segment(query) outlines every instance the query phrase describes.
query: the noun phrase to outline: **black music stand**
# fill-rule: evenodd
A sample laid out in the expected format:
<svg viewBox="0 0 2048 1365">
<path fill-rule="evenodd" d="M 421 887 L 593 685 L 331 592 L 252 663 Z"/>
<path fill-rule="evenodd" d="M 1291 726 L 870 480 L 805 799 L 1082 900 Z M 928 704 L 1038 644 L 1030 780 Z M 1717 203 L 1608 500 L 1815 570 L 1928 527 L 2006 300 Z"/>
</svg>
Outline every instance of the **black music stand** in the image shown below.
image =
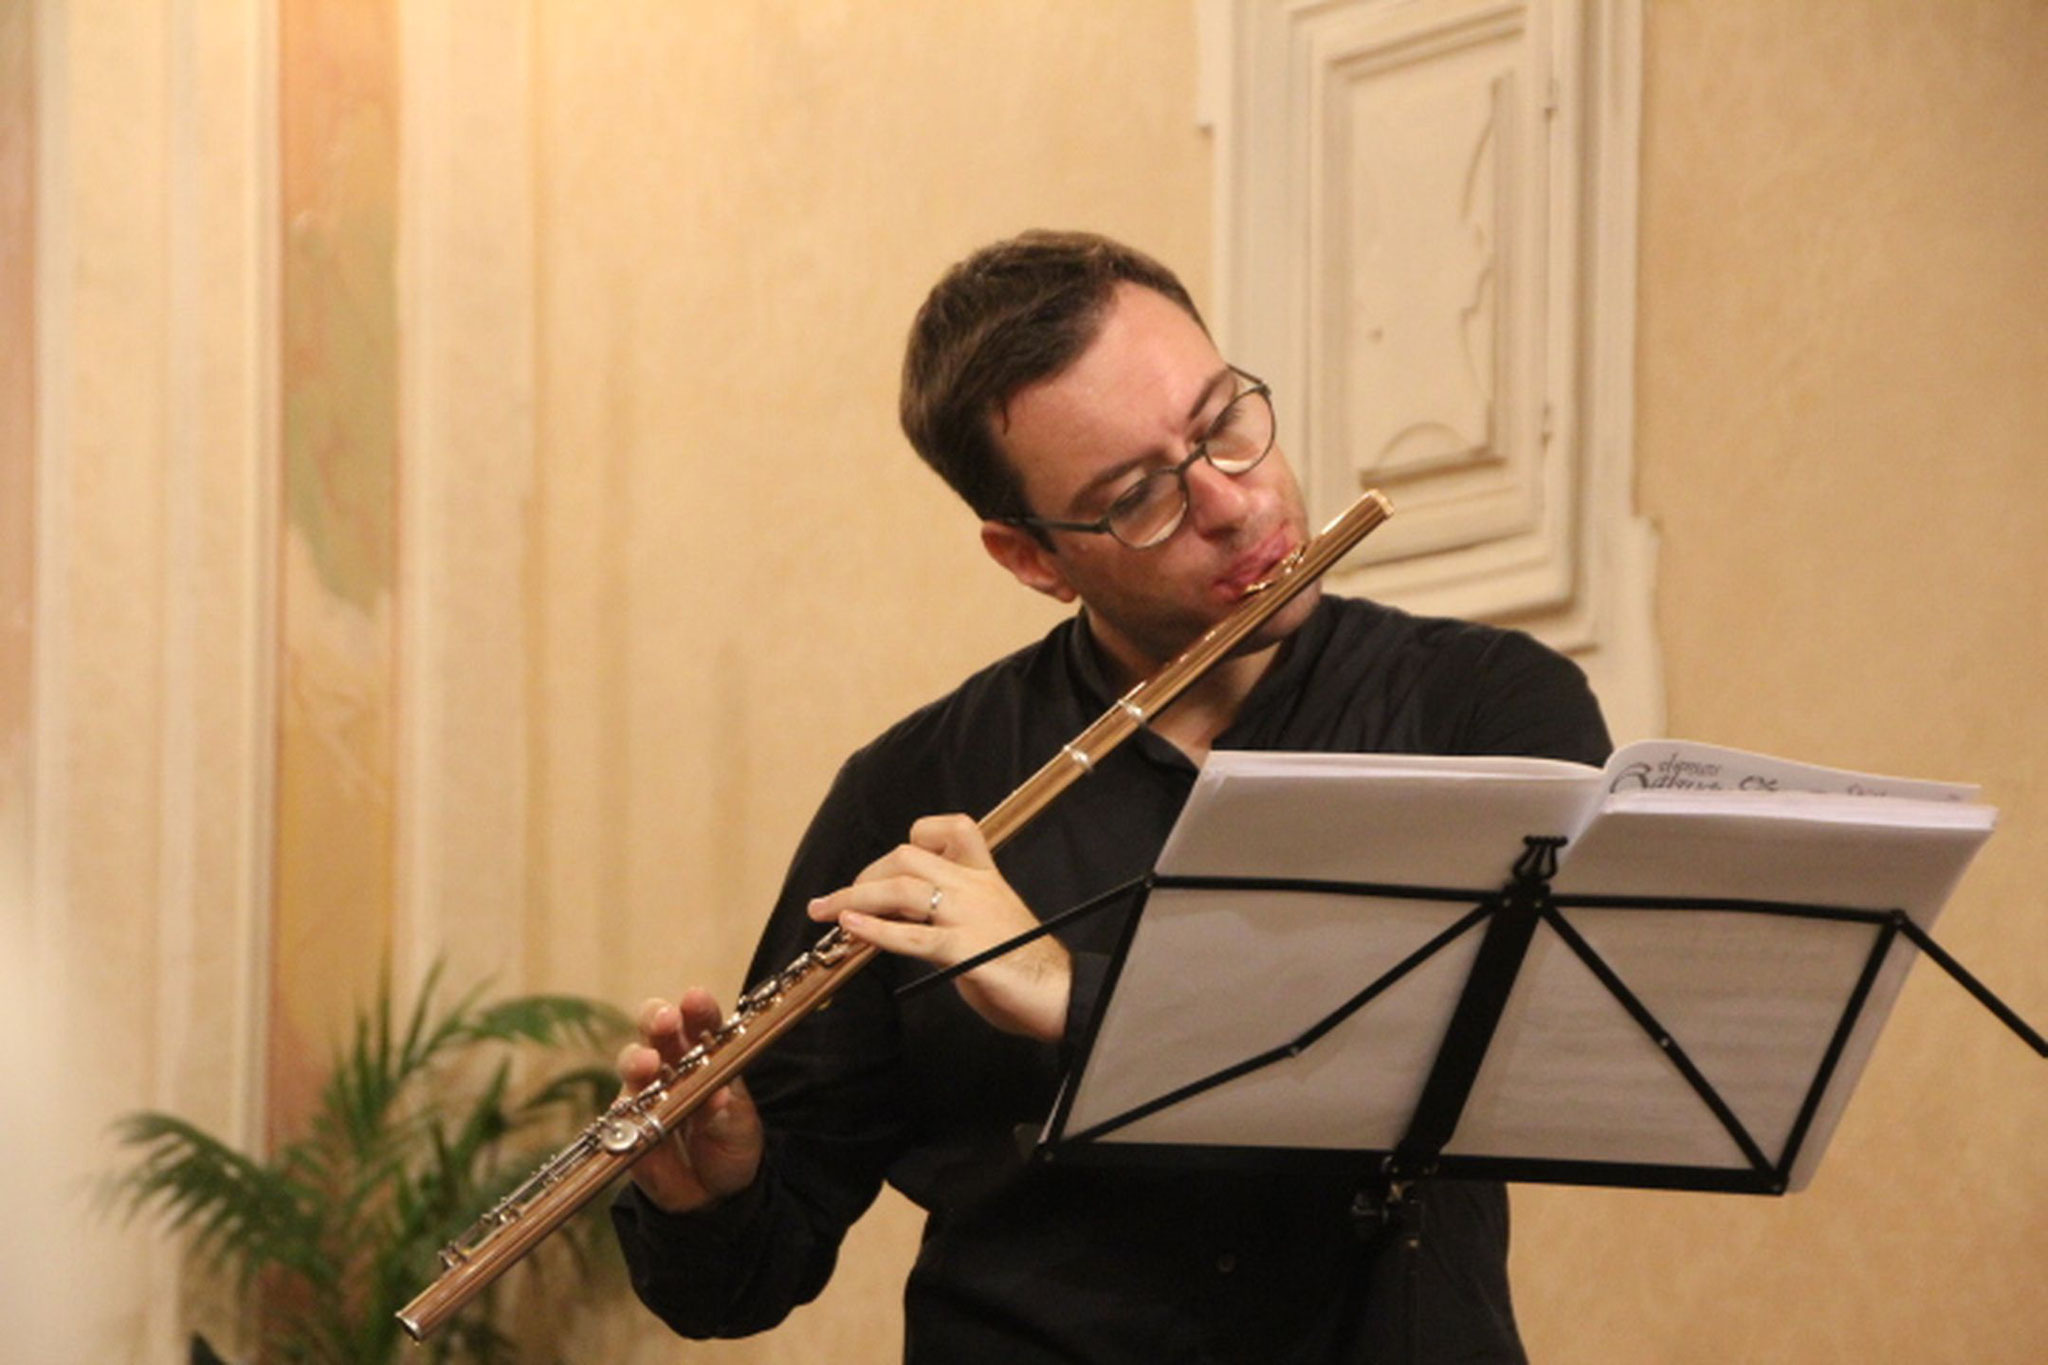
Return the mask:
<svg viewBox="0 0 2048 1365">
<path fill-rule="evenodd" d="M 1843 804 L 1821 796 L 1632 802 L 1610 795 L 1624 783 L 1575 765 L 1398 760 L 1360 781 L 1345 769 L 1350 756 L 1217 756 L 1209 764 L 1152 876 L 1048 922 L 1028 938 L 1136 894 L 1075 1064 L 1036 1148 L 1041 1161 L 1358 1162 L 1360 1221 L 1412 1252 L 1420 1235 L 1406 1202 L 1415 1181 L 1434 1176 L 1780 1195 L 1809 1182 L 1919 948 L 2045 1057 L 2045 1041 L 1936 944 L 1927 930 L 1991 828 L 1993 813 L 1957 797 Z M 927 988 L 1015 946 L 1007 943 L 905 989 Z"/>
<path fill-rule="evenodd" d="M 1605 771 L 1549 761 L 1217 753 L 1206 766 L 1115 953 L 1078 1062 L 1040 1139 L 1049 1159 L 1349 1152 L 1368 1158 L 1394 1182 L 1430 1175 L 1781 1194 L 1810 1180 L 1919 947 L 2046 1056 L 2048 1045 L 1935 944 L 1927 931 L 1996 821 L 1964 788 L 1847 775 L 1729 751 L 1654 741 L 1622 751 Z M 1637 775 L 1673 754 L 1693 763 L 1673 773 L 1742 775 L 1736 790 L 1641 791 Z"/>
<path fill-rule="evenodd" d="M 1249 1158 L 1340 1147 L 1359 1153 L 1392 1188 L 1429 1175 L 1777 1195 L 1809 1181 L 1910 962 L 1904 943 L 1924 951 L 2044 1057 L 2048 1045 L 1902 911 L 1723 898 L 1561 893 L 1553 889 L 1560 838 L 1530 836 L 1508 882 L 1497 891 L 1257 877 L 1155 874 L 1120 944 L 1075 1076 L 1062 1095 L 1040 1146 L 1043 1159 Z M 1247 896 L 1284 899 L 1281 952 L 1312 957 L 1291 970 L 1268 950 L 1230 953 L 1243 976 L 1287 983 L 1289 1006 L 1270 1019 L 1267 1039 L 1237 1021 L 1224 1030 L 1257 1040 L 1229 1051 L 1163 1045 L 1160 1022 L 1229 1012 L 1192 1009 L 1187 961 L 1213 956 L 1197 944 Z M 1703 971 L 1695 953 L 1701 935 L 1746 937 L 1744 950 Z M 1382 902 L 1384 915 L 1363 918 L 1338 903 L 1360 897 Z M 1359 967 L 1353 989 L 1330 990 L 1348 968 L 1331 966 L 1333 955 Z M 1351 919 L 1350 943 L 1331 944 L 1331 919 Z M 1791 998 L 1780 988 L 1787 975 L 1818 977 Z M 1786 968 L 1756 979 L 1762 958 Z"/>
<path fill-rule="evenodd" d="M 1128 923 L 1076 1072 L 1063 1090 L 1037 1153 L 1045 1161 L 1282 1161 L 1338 1146 L 1362 1163 L 1353 1216 L 1404 1260 L 1418 1255 L 1427 1233 L 1415 1182 L 1435 1176 L 1781 1195 L 1809 1180 L 1911 959 L 1902 942 L 1923 950 L 2044 1057 L 2048 1043 L 1959 965 L 1905 911 L 1724 899 L 1559 893 L 1553 886 L 1561 837 L 1531 837 L 1500 890 L 1154 874 Z M 1297 961 L 1291 972 L 1260 951 L 1227 956 L 1239 975 L 1267 983 L 1262 1000 L 1287 1000 L 1266 1038 L 1216 1052 L 1189 1070 L 1190 1049 L 1160 1044 L 1173 1023 L 1233 1013 L 1192 999 L 1184 955 L 1209 962 L 1246 896 L 1280 897 Z M 1785 993 L 1722 961 L 1720 979 L 1686 962 L 1688 938 L 1745 931 L 1755 954 L 1792 955 L 1792 976 L 1818 973 L 1817 989 Z M 1400 1321 L 1409 1360 L 1422 1358 L 1419 1305 L 1410 1300 Z M 1375 928 L 1339 950 L 1329 934 L 1333 917 Z M 1310 983 L 1342 981 L 1344 957 L 1354 958 L 1356 989 L 1325 994 Z M 1361 916 L 1344 901 L 1376 901 L 1382 914 Z"/>
</svg>

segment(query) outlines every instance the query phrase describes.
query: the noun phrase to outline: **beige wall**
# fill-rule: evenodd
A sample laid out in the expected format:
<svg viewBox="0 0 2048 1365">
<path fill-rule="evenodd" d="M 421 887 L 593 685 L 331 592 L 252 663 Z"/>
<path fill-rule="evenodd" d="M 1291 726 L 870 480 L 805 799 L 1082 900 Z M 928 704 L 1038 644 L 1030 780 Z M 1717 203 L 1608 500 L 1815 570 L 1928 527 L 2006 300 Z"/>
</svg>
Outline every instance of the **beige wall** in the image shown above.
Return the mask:
<svg viewBox="0 0 2048 1365">
<path fill-rule="evenodd" d="M 982 240 L 1040 222 L 1089 225 L 1141 241 L 1207 279 L 1209 148 L 1192 121 L 1196 49 L 1182 1 L 973 4 L 384 3 L 355 6 L 233 0 L 161 8 L 122 0 L 4 1 L 5 71 L 33 71 L 35 102 L 8 91 L 5 222 L 39 225 L 31 265 L 8 256 L 1 336 L 35 349 L 35 389 L 8 387 L 1 488 L 28 490 L 0 522 L 33 561 L 5 577 L 11 659 L 0 717 L 8 875 L 33 891 L 4 947 L 55 988 L 51 1034 L 94 1049 L 62 1108 L 64 1132 L 98 1136 L 115 1113 L 164 1106 L 251 1141 L 292 1123 L 317 1065 L 390 945 L 402 983 L 445 954 L 459 979 L 597 993 L 626 1003 L 700 979 L 733 991 L 783 859 L 842 754 L 884 722 L 1055 619 L 985 561 L 951 496 L 904 451 L 893 420 L 896 358 L 911 309 L 941 267 Z M 59 1360 L 180 1360 L 181 1288 L 157 1241 L 82 1215 L 75 1235 L 99 1273 L 91 1303 L 67 1305 Z M 786 1333 L 703 1358 L 812 1360 L 857 1340 L 890 1357 L 910 1227 L 899 1211 L 859 1233 L 832 1301 Z M 571 1328 L 570 1358 L 673 1359 L 661 1329 L 638 1313 Z M 114 1163 L 104 1141 L 83 1140 L 55 1161 L 48 1184 L 69 1192 Z"/>
<path fill-rule="evenodd" d="M 60 3 L 0 0 L 0 70 L 36 69 L 41 109 L 0 101 L 1 132 L 33 129 L 44 160 L 0 159 L 6 223 L 41 222 L 36 297 L 9 264 L 0 337 L 37 347 L 34 411 L 0 393 L 0 489 L 38 498 L 34 560 L 0 582 L 35 618 L 33 703 L 0 696 L 1 831 L 39 897 L 27 916 L 66 1037 L 99 1038 L 109 999 L 140 1021 L 72 1098 L 76 1132 L 148 1103 L 256 1135 L 389 941 L 405 974 L 446 952 L 463 975 L 632 1000 L 700 979 L 731 991 L 791 843 L 845 750 L 1054 618 L 982 558 L 965 515 L 903 448 L 892 418 L 896 359 L 909 312 L 940 267 L 987 238 L 1038 222 L 1095 226 L 1152 247 L 1208 292 L 1211 147 L 1195 125 L 1195 7 L 1186 0 L 505 4 L 369 5 L 329 50 L 296 48 L 309 5 Z M 2048 279 L 2048 9 L 2036 0 L 1666 0 L 1647 7 L 1638 497 L 1662 531 L 1659 609 L 1673 732 L 1832 763 L 1982 780 L 2006 824 L 1942 927 L 1945 940 L 2037 1021 L 2048 1016 L 2041 775 L 2048 723 L 2030 720 L 2042 607 Z M 2048 1235 L 2048 1169 L 2031 1153 L 2048 1111 L 2041 1065 L 1946 981 L 1918 973 L 1813 1190 L 1783 1201 L 1526 1189 L 1518 1193 L 1517 1271 L 1528 1338 L 1543 1361 L 2033 1360 L 2048 1346 L 2048 1312 L 2033 1301 Z M 305 492 L 335 489 L 292 406 L 363 382 L 275 323 L 369 278 L 385 472 L 352 535 L 390 534 L 390 557 L 356 573 L 320 557 Z M 759 1342 L 680 1350 L 639 1315 L 604 1314 L 571 1328 L 569 1357 L 767 1361 L 894 1359 L 896 1291 L 915 1221 L 893 1201 L 856 1233 L 827 1301 Z M 132 1235 L 86 1231 L 108 1279 L 67 1360 L 177 1358 L 164 1255 Z M 341 898 L 326 861 L 341 847 L 376 849 L 376 885 Z M 305 277 L 323 233 L 367 268 Z M 321 101 L 355 82 L 370 128 Z M 34 177 L 34 213 L 5 196 Z"/>
<path fill-rule="evenodd" d="M 2037 705 L 2048 664 L 2048 463 L 2048 6 L 2023 0 L 1871 0 L 1867 3 L 1652 3 L 1647 18 L 1638 447 L 1639 503 L 1662 531 L 1658 610 L 1673 732 L 1865 769 L 1976 779 L 2002 811 L 2002 826 L 1941 924 L 1941 939 L 2038 1025 L 2048 1019 L 2048 930 L 2040 889 L 2048 872 L 2048 720 Z M 1921 964 L 1812 1189 L 1782 1202 L 1531 1190 L 1517 1197 L 1521 1306 L 1537 1353 L 1552 1361 L 2036 1361 L 2047 1351 L 2048 1169 L 2038 1151 L 2048 1103 L 2043 1064 L 1961 991 Z"/>
</svg>

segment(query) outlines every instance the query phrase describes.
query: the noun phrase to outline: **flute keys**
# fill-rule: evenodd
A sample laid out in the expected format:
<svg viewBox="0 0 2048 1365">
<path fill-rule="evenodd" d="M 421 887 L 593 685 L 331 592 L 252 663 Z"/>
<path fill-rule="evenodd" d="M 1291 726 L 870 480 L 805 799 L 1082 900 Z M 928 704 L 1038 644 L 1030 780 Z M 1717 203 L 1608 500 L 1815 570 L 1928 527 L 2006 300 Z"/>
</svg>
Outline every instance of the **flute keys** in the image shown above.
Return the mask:
<svg viewBox="0 0 2048 1365">
<path fill-rule="evenodd" d="M 639 1145 L 643 1131 L 641 1126 L 622 1117 L 613 1117 L 605 1120 L 600 1124 L 597 1136 L 599 1144 L 604 1150 L 614 1155 L 623 1155 L 633 1152 Z"/>
</svg>

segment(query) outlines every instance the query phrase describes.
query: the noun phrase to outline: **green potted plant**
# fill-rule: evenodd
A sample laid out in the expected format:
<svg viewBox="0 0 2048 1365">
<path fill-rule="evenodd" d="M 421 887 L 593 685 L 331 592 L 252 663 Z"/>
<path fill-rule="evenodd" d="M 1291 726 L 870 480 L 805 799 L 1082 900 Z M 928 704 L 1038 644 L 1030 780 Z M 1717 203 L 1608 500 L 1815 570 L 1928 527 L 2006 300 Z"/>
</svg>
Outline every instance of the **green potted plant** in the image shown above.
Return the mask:
<svg viewBox="0 0 2048 1365">
<path fill-rule="evenodd" d="M 228 1282 L 254 1329 L 262 1361 L 336 1365 L 391 1365 L 404 1338 L 394 1313 L 439 1272 L 438 1250 L 516 1185 L 611 1099 L 618 1080 L 594 1055 L 623 1039 L 629 1027 L 622 1013 L 600 1003 L 564 995 L 531 995 L 486 1002 L 481 986 L 436 1010 L 437 965 L 400 1025 L 387 982 L 371 1007 L 358 1013 L 351 1043 L 338 1053 L 306 1133 L 260 1161 L 172 1113 L 138 1112 L 119 1120 L 116 1135 L 137 1157 L 113 1182 L 113 1196 L 129 1217 L 154 1212 L 185 1238 L 191 1263 Z M 504 1362 L 515 1358 L 499 1301 L 488 1294 L 446 1326 L 418 1359 L 442 1362 Z M 593 1207 L 518 1269 L 571 1256 L 587 1274 L 592 1248 L 604 1246 Z M 210 1342 L 193 1337 L 194 1362 L 219 1360 Z"/>
</svg>

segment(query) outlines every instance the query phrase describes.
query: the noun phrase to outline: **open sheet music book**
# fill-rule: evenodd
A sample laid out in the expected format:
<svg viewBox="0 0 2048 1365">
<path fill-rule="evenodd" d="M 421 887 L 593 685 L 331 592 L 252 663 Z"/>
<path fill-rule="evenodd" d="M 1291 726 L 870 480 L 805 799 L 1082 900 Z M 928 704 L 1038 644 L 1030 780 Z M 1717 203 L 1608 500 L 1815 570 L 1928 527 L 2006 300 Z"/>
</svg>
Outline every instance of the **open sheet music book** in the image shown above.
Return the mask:
<svg viewBox="0 0 2048 1365">
<path fill-rule="evenodd" d="M 1409 1127 L 1484 936 L 1467 917 L 1511 881 L 1528 837 L 1564 840 L 1548 890 L 1564 928 L 1537 926 L 1442 1152 L 1441 1170 L 1526 1179 L 1780 1190 L 1810 1179 L 1915 954 L 1880 919 L 1896 910 L 1927 928 L 1996 822 L 1972 787 L 1854 773 L 1664 739 L 1626 746 L 1602 769 L 1542 759 L 1218 752 L 1206 764 L 1113 967 L 1105 1005 L 1045 1136 L 1048 1153 L 1117 1143 L 1180 1148 L 1396 1150 Z"/>
</svg>

